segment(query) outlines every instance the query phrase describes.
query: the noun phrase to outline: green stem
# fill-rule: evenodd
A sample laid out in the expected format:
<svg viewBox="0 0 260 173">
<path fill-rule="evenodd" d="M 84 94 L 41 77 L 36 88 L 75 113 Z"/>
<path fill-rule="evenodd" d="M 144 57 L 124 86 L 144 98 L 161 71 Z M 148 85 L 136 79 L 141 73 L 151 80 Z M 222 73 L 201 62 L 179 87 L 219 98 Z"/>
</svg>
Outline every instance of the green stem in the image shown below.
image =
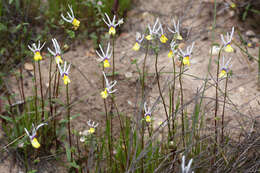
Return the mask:
<svg viewBox="0 0 260 173">
<path fill-rule="evenodd" d="M 44 101 L 43 94 L 42 79 L 41 74 L 40 61 L 38 61 L 38 68 L 39 72 L 40 84 L 41 97 L 41 101 L 42 105 L 41 103 L 42 107 L 42 118 L 41 116 L 43 122 L 44 120 Z"/>
<path fill-rule="evenodd" d="M 66 87 L 67 104 L 67 115 L 68 127 L 67 125 L 68 130 L 69 142 L 70 150 L 72 146 L 71 138 L 71 134 L 70 123 L 70 108 L 69 93 L 69 84 L 67 84 Z M 73 161 L 73 155 L 71 151 L 71 161 Z"/>
<path fill-rule="evenodd" d="M 223 107 L 222 114 L 222 122 L 221 137 L 221 143 L 225 142 L 224 141 L 224 119 L 225 107 L 227 94 L 227 90 L 228 78 L 229 76 L 227 72 L 227 75 L 225 84 L 224 99 Z"/>
<path fill-rule="evenodd" d="M 180 69 L 179 78 L 180 87 L 181 97 L 181 112 L 182 128 L 182 137 L 184 149 L 186 145 L 185 144 L 185 130 L 184 126 L 185 128 L 184 123 L 184 99 L 183 90 L 182 79 L 183 65 L 183 61 L 181 61 Z"/>
<path fill-rule="evenodd" d="M 35 124 L 38 124 L 38 109 L 37 96 L 38 98 L 37 93 L 37 85 L 36 70 L 36 65 L 35 64 L 36 62 L 33 63 L 34 75 L 34 83 L 35 97 L 34 96 L 35 110 L 36 114 L 35 119 Z"/>
</svg>

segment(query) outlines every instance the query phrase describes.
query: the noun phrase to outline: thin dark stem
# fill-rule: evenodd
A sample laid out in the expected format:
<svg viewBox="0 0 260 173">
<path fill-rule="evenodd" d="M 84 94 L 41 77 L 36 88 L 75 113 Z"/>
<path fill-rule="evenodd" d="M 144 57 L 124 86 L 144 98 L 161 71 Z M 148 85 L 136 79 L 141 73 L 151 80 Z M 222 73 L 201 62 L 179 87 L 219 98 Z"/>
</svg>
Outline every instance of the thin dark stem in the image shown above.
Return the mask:
<svg viewBox="0 0 260 173">
<path fill-rule="evenodd" d="M 142 81 L 142 99 L 144 99 L 144 97 L 145 93 L 144 95 L 145 89 L 145 73 L 146 75 L 145 71 L 146 61 L 148 53 L 149 47 L 149 41 L 145 42 L 147 43 L 146 46 L 146 51 L 143 64 L 143 68 Z"/>
<path fill-rule="evenodd" d="M 66 85 L 66 89 L 67 103 L 67 114 L 68 128 L 69 143 L 70 148 L 71 150 L 72 144 L 71 140 L 71 136 L 70 121 L 70 108 L 69 93 L 69 84 Z M 71 160 L 73 160 L 73 155 L 71 151 Z"/>
<path fill-rule="evenodd" d="M 23 77 L 23 69 L 21 65 L 20 68 L 20 76 L 21 86 L 22 96 L 25 107 L 26 109 L 26 102 L 24 90 Z"/>
<path fill-rule="evenodd" d="M 34 82 L 35 96 L 34 100 L 35 106 L 35 110 L 36 114 L 35 119 L 35 124 L 39 123 L 38 122 L 38 109 L 37 96 L 38 98 L 37 93 L 37 85 L 36 70 L 36 65 L 35 64 L 36 62 L 33 63 L 34 75 Z"/>
<path fill-rule="evenodd" d="M 51 86 L 51 79 L 52 65 L 52 57 L 50 61 L 49 72 L 49 100 L 50 114 L 51 118 L 53 116 L 53 112 L 52 101 Z M 54 130 L 56 130 L 55 128 Z"/>
<path fill-rule="evenodd" d="M 113 46 L 112 51 L 113 61 L 112 74 L 112 80 L 115 80 L 115 53 L 114 49 L 115 45 L 115 37 L 114 35 L 112 39 L 113 41 L 112 42 Z"/>
<path fill-rule="evenodd" d="M 180 70 L 179 79 L 180 86 L 181 100 L 181 113 L 182 129 L 182 137 L 184 149 L 186 145 L 185 144 L 185 130 L 184 126 L 185 128 L 184 123 L 184 99 L 183 90 L 182 79 L 183 63 L 181 60 Z"/>
<path fill-rule="evenodd" d="M 41 99 L 42 103 L 41 101 L 42 105 L 41 103 L 42 107 L 42 118 L 41 116 L 43 122 L 44 120 L 44 101 L 43 94 L 42 79 L 41 74 L 40 61 L 38 61 L 38 67 L 40 82 L 40 87 L 41 95 Z"/>
<path fill-rule="evenodd" d="M 227 91 L 228 77 L 228 73 L 227 75 L 225 85 L 224 96 L 224 100 L 222 114 L 222 122 L 221 137 L 221 143 L 225 142 L 224 141 L 224 119 L 225 107 L 226 103 Z"/>
<path fill-rule="evenodd" d="M 170 131 L 170 123 L 168 115 L 166 106 L 162 93 L 160 85 L 160 79 L 158 69 L 158 52 L 156 52 L 156 59 L 155 66 L 157 81 L 159 91 L 161 99 L 162 99 L 163 104 L 164 108 L 167 121 L 168 128 L 169 132 L 169 134 L 171 134 Z"/>
</svg>

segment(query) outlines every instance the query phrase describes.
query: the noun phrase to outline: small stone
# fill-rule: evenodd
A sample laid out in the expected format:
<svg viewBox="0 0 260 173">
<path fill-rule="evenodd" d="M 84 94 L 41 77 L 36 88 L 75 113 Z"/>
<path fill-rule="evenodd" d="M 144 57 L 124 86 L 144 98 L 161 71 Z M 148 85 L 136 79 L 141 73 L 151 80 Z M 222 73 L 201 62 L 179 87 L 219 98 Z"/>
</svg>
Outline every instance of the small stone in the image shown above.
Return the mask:
<svg viewBox="0 0 260 173">
<path fill-rule="evenodd" d="M 249 37 L 255 36 L 256 34 L 251 30 L 247 30 L 249 31 L 246 31 L 245 35 Z"/>
<path fill-rule="evenodd" d="M 253 43 L 258 43 L 259 41 L 259 39 L 255 37 L 251 39 Z"/>
<path fill-rule="evenodd" d="M 33 65 L 30 63 L 25 63 L 24 66 L 25 70 L 32 71 L 33 71 Z"/>
<path fill-rule="evenodd" d="M 129 100 L 126 102 L 131 106 L 133 106 L 133 103 Z"/>
<path fill-rule="evenodd" d="M 245 89 L 242 87 L 240 87 L 238 88 L 239 92 L 244 92 Z"/>
<path fill-rule="evenodd" d="M 180 43 L 179 46 L 179 48 L 183 49 L 185 47 L 185 43 Z"/>
<path fill-rule="evenodd" d="M 125 75 L 126 78 L 132 78 L 133 76 L 132 72 L 126 72 Z"/>
</svg>

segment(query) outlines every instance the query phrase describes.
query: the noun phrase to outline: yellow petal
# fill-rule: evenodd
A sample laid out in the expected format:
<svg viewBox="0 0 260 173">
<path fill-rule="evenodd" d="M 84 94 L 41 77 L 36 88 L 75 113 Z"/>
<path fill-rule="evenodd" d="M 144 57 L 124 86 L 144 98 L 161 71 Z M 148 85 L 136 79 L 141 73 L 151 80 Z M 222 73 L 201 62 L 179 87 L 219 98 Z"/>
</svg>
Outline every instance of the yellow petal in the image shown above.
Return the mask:
<svg viewBox="0 0 260 173">
<path fill-rule="evenodd" d="M 145 118 L 146 122 L 150 123 L 151 122 L 151 118 L 148 114 Z"/>
<path fill-rule="evenodd" d="M 166 43 L 168 39 L 163 33 L 160 38 L 160 40 L 162 43 Z"/>
<path fill-rule="evenodd" d="M 171 49 L 168 54 L 168 57 L 171 58 L 173 57 L 173 51 Z"/>
<path fill-rule="evenodd" d="M 182 36 L 180 34 L 176 34 L 176 39 L 179 40 L 183 40 Z"/>
<path fill-rule="evenodd" d="M 106 99 L 108 96 L 107 89 L 106 89 L 100 93 L 101 97 L 104 99 Z"/>
<path fill-rule="evenodd" d="M 236 4 L 232 2 L 230 5 L 231 8 L 236 8 Z"/>
<path fill-rule="evenodd" d="M 42 57 L 39 51 L 35 52 L 34 56 L 34 60 L 37 61 L 42 60 Z"/>
<path fill-rule="evenodd" d="M 224 51 L 229 53 L 234 52 L 234 50 L 231 46 L 230 44 L 227 44 L 224 49 Z"/>
<path fill-rule="evenodd" d="M 138 51 L 140 48 L 140 44 L 136 42 L 132 49 L 136 51 Z"/>
<path fill-rule="evenodd" d="M 63 80 L 65 85 L 68 85 L 66 84 L 70 83 L 70 81 L 69 77 L 65 74 L 64 73 Z"/>
<path fill-rule="evenodd" d="M 72 22 L 72 26 L 73 25 L 75 30 L 77 30 L 80 25 L 80 21 L 75 18 L 74 18 Z"/>
<path fill-rule="evenodd" d="M 58 56 L 55 57 L 56 64 L 62 64 L 63 62 L 61 58 L 62 57 L 58 55 Z"/>
<path fill-rule="evenodd" d="M 91 128 L 87 131 L 91 134 L 93 134 L 95 131 L 95 129 L 93 128 Z"/>
<path fill-rule="evenodd" d="M 224 69 L 220 71 L 222 72 L 219 73 L 219 78 L 226 77 L 227 75 L 226 69 L 225 71 Z"/>
<path fill-rule="evenodd" d="M 152 40 L 152 36 L 151 35 L 147 35 L 145 38 L 148 40 Z"/>
<path fill-rule="evenodd" d="M 37 149 L 40 147 L 40 144 L 36 138 L 33 138 L 31 141 L 32 146 Z"/>
<path fill-rule="evenodd" d="M 186 65 L 190 66 L 189 56 L 187 56 L 183 58 L 183 64 Z"/>
<path fill-rule="evenodd" d="M 110 66 L 109 62 L 106 58 L 103 63 L 105 68 L 111 67 Z"/>
<path fill-rule="evenodd" d="M 114 27 L 110 27 L 109 30 L 109 34 L 111 35 L 115 35 L 116 33 L 116 31 Z"/>
</svg>

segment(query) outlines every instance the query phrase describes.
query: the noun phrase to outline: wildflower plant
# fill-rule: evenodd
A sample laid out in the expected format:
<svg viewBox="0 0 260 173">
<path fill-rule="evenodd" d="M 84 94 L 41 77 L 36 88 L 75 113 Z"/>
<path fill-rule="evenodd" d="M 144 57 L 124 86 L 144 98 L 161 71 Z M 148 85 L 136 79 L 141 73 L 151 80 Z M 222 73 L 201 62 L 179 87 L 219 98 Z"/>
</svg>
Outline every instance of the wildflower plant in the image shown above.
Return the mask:
<svg viewBox="0 0 260 173">
<path fill-rule="evenodd" d="M 161 43 L 166 43 L 168 40 L 169 39 L 165 36 L 162 25 L 159 21 L 159 28 L 160 28 L 158 33 L 159 35 L 159 36 Z"/>
<path fill-rule="evenodd" d="M 67 22 L 71 23 L 73 26 L 74 30 L 77 30 L 80 25 L 80 21 L 75 18 L 74 13 L 72 9 L 72 7 L 73 6 L 69 5 L 68 6 L 70 10 L 71 14 L 68 12 L 67 11 L 68 18 L 65 18 L 62 12 L 61 16 L 62 18 L 62 19 Z"/>
<path fill-rule="evenodd" d="M 183 40 L 183 39 L 180 33 L 180 24 L 178 19 L 177 24 L 176 23 L 176 22 L 173 18 L 173 23 L 174 27 L 173 31 L 172 29 L 168 27 L 168 30 L 175 35 L 174 36 L 173 38 L 176 40 Z"/>
<path fill-rule="evenodd" d="M 224 51 L 230 53 L 230 52 L 234 52 L 234 50 L 232 46 L 231 45 L 232 38 L 234 33 L 234 27 L 232 27 L 232 30 L 230 34 L 227 32 L 226 36 L 226 40 L 222 34 L 221 33 L 221 38 L 222 42 L 224 45 Z"/>
<path fill-rule="evenodd" d="M 132 49 L 136 51 L 138 51 L 140 49 L 142 41 L 143 41 L 144 37 L 144 35 L 138 32 L 136 32 L 136 41 Z"/>
<path fill-rule="evenodd" d="M 58 65 L 59 71 L 65 85 L 69 85 L 67 84 L 71 82 L 69 76 L 68 76 L 71 64 L 70 63 L 67 69 L 67 62 L 65 61 L 63 68 L 64 69 L 62 69 L 59 63 Z"/>
<path fill-rule="evenodd" d="M 179 48 L 180 56 L 181 54 L 183 64 L 186 65 L 190 66 L 190 58 L 192 51 L 192 50 L 194 46 L 194 41 L 190 47 L 189 45 L 186 49 L 186 52 L 185 52 L 181 50 L 183 49 Z"/>
<path fill-rule="evenodd" d="M 90 128 L 88 131 L 89 134 L 91 134 L 95 133 L 95 128 L 100 124 L 93 121 L 89 120 L 88 121 L 87 123 Z"/>
<path fill-rule="evenodd" d="M 118 21 L 116 24 L 116 17 L 114 14 L 113 18 L 112 22 L 107 14 L 106 12 L 105 15 L 107 19 L 107 22 L 103 17 L 103 20 L 105 23 L 109 28 L 109 35 L 110 35 L 114 36 L 116 33 L 116 28 L 117 26 L 122 24 L 124 23 L 123 18 L 119 20 Z"/>
<path fill-rule="evenodd" d="M 56 39 L 54 39 L 56 38 L 52 39 L 53 44 L 55 51 L 56 52 L 53 51 L 49 48 L 47 48 L 50 53 L 55 57 L 56 64 L 59 65 L 57 64 L 62 64 L 63 62 L 62 58 L 61 57 L 61 52 L 60 47 Z"/>
<path fill-rule="evenodd" d="M 230 66 L 231 68 L 230 62 L 232 59 L 231 57 L 225 64 L 225 58 L 223 55 L 222 62 L 220 72 L 219 74 L 219 78 L 223 78 L 227 77 L 228 72 L 230 71 Z"/>
<path fill-rule="evenodd" d="M 96 50 L 96 52 L 99 57 L 98 61 L 103 62 L 104 68 L 106 68 L 110 67 L 110 64 L 108 60 L 109 60 L 112 54 L 112 50 L 110 53 L 110 43 L 108 43 L 107 49 L 105 54 L 100 44 L 99 43 L 99 47 L 101 51 L 102 55 Z"/>
<path fill-rule="evenodd" d="M 151 116 L 151 109 L 148 108 L 146 102 L 144 102 L 144 107 L 145 115 L 144 113 L 145 121 L 148 123 L 150 123 L 152 119 Z"/>
<path fill-rule="evenodd" d="M 115 81 L 109 82 L 104 72 L 103 71 L 103 75 L 105 80 L 106 87 L 105 90 L 100 93 L 102 98 L 105 99 L 108 97 L 108 94 L 111 94 L 117 91 L 117 89 L 113 90 L 111 89 L 116 85 L 117 81 Z"/>
<path fill-rule="evenodd" d="M 40 52 L 43 47 L 44 47 L 45 43 L 45 42 L 41 45 L 40 41 L 38 41 L 38 47 L 35 42 L 34 44 L 33 42 L 32 46 L 28 45 L 28 47 L 34 54 L 34 61 L 38 61 L 42 60 L 42 57 Z"/>
<path fill-rule="evenodd" d="M 32 132 L 31 136 L 30 134 L 26 128 L 24 128 L 24 129 L 26 133 L 30 139 L 32 146 L 37 149 L 38 148 L 40 147 L 40 143 L 38 141 L 36 137 L 37 135 L 37 130 L 41 127 L 45 125 L 47 125 L 47 123 L 42 123 L 40 124 L 35 128 L 34 124 L 32 124 Z"/>
<path fill-rule="evenodd" d="M 190 160 L 187 166 L 185 164 L 185 156 L 182 156 L 181 171 L 181 173 L 189 173 L 193 173 L 193 171 L 191 172 L 191 168 L 190 170 L 193 160 L 193 159 Z"/>
</svg>

